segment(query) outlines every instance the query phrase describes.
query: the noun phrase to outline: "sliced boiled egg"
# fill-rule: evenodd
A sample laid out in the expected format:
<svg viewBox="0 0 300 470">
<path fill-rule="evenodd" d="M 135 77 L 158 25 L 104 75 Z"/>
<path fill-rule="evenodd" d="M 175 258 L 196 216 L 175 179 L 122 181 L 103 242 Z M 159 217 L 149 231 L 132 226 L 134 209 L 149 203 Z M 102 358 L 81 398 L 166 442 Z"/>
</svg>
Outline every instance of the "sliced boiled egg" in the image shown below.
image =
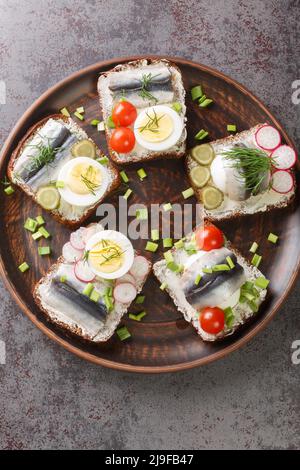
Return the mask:
<svg viewBox="0 0 300 470">
<path fill-rule="evenodd" d="M 224 165 L 224 159 L 222 155 L 217 155 L 212 162 L 210 168 L 211 175 L 214 185 L 220 190 L 224 193 L 227 193 L 227 180 L 226 173 Z"/>
<path fill-rule="evenodd" d="M 72 205 L 83 207 L 95 204 L 103 195 L 106 191 L 108 184 L 108 174 L 105 167 L 95 160 L 87 157 L 79 157 L 71 159 L 61 169 L 58 176 L 58 180 L 60 184 L 58 189 L 63 200 Z"/>
<path fill-rule="evenodd" d="M 169 149 L 177 143 L 182 134 L 184 124 L 182 119 L 176 111 L 165 105 L 159 105 L 147 108 L 140 112 L 134 124 L 134 132 L 137 142 L 144 148 L 154 151 L 161 151 Z"/>
</svg>

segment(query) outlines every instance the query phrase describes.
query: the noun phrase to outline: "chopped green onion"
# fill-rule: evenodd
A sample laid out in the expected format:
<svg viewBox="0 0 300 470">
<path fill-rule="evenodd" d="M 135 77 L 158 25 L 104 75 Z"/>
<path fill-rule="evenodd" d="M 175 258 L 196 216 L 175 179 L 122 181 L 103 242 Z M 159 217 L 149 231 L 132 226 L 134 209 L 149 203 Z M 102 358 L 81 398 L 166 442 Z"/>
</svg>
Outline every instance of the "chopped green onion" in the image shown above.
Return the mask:
<svg viewBox="0 0 300 470">
<path fill-rule="evenodd" d="M 263 257 L 255 253 L 251 261 L 251 264 L 258 268 L 259 264 L 260 265 L 262 258 Z"/>
<path fill-rule="evenodd" d="M 253 242 L 251 246 L 249 251 L 254 254 L 254 252 L 255 254 L 257 250 L 259 245 L 258 244 L 257 242 Z"/>
<path fill-rule="evenodd" d="M 153 253 L 157 251 L 158 247 L 158 245 L 159 244 L 155 243 L 148 241 L 146 245 L 146 251 L 148 251 L 153 252 Z"/>
<path fill-rule="evenodd" d="M 209 133 L 203 129 L 202 129 L 195 135 L 195 139 L 198 140 L 202 140 L 207 137 Z"/>
<path fill-rule="evenodd" d="M 99 292 L 94 289 L 91 293 L 89 297 L 91 298 L 89 299 L 97 303 L 99 300 L 101 296 Z"/>
<path fill-rule="evenodd" d="M 100 120 L 96 119 L 94 119 L 89 123 L 93 126 L 98 126 L 98 125 L 100 122 Z"/>
<path fill-rule="evenodd" d="M 194 86 L 191 90 L 191 96 L 193 101 L 194 101 L 200 98 L 203 94 L 201 85 L 196 85 L 198 86 Z"/>
<path fill-rule="evenodd" d="M 205 101 L 207 97 L 206 96 L 204 93 L 202 96 L 198 101 L 199 105 L 200 104 Z"/>
<path fill-rule="evenodd" d="M 43 226 L 38 229 L 38 230 L 42 235 L 43 237 L 47 239 L 48 238 L 51 236 L 49 232 L 48 232 Z"/>
<path fill-rule="evenodd" d="M 262 289 L 266 289 L 268 286 L 270 282 L 269 280 L 262 276 L 263 277 L 260 277 L 256 278 L 255 283 L 256 286 Z"/>
<path fill-rule="evenodd" d="M 166 248 L 171 248 L 173 246 L 173 242 L 172 238 L 167 238 L 163 239 L 163 247 Z"/>
<path fill-rule="evenodd" d="M 268 237 L 268 241 L 274 244 L 276 244 L 278 240 L 279 237 L 275 234 L 271 233 L 269 233 Z"/>
<path fill-rule="evenodd" d="M 115 125 L 112 119 L 112 116 L 109 116 L 106 121 L 106 125 L 110 128 L 115 128 Z"/>
<path fill-rule="evenodd" d="M 202 268 L 203 273 L 210 274 L 212 274 L 213 270 L 214 269 L 207 267 L 203 267 L 205 268 Z"/>
<path fill-rule="evenodd" d="M 199 274 L 198 274 L 195 279 L 194 284 L 197 285 L 198 285 L 201 280 L 202 276 Z"/>
<path fill-rule="evenodd" d="M 181 103 L 177 102 L 174 102 L 172 105 L 172 109 L 178 113 L 180 113 L 182 109 L 182 107 Z"/>
<path fill-rule="evenodd" d="M 94 288 L 94 285 L 92 283 L 88 283 L 82 292 L 82 293 L 88 297 L 90 297 L 91 294 Z"/>
<path fill-rule="evenodd" d="M 128 183 L 129 181 L 129 179 L 125 171 L 123 169 L 120 173 L 120 175 L 124 183 Z"/>
<path fill-rule="evenodd" d="M 56 181 L 56 188 L 64 188 L 65 186 L 65 185 L 64 181 Z"/>
<path fill-rule="evenodd" d="M 230 132 L 236 132 L 237 128 L 235 124 L 228 124 L 227 127 L 227 131 Z"/>
<path fill-rule="evenodd" d="M 143 168 L 139 168 L 141 169 L 137 170 L 137 174 L 142 182 L 147 176 L 147 174 Z"/>
<path fill-rule="evenodd" d="M 172 205 L 171 203 L 167 203 L 163 205 L 163 208 L 165 212 L 172 210 Z"/>
<path fill-rule="evenodd" d="M 193 243 L 185 243 L 184 245 L 184 249 L 189 255 L 197 253 L 196 245 Z"/>
<path fill-rule="evenodd" d="M 168 286 L 166 282 L 163 282 L 160 286 L 160 290 L 164 291 Z"/>
<path fill-rule="evenodd" d="M 178 240 L 178 241 L 174 243 L 174 246 L 177 248 L 175 249 L 180 249 L 184 247 L 184 241 L 185 240 L 182 239 Z"/>
<path fill-rule="evenodd" d="M 123 341 L 131 337 L 131 335 L 126 326 L 123 327 L 119 328 L 116 332 L 120 340 Z"/>
<path fill-rule="evenodd" d="M 67 278 L 67 276 L 63 275 L 61 276 L 60 277 L 60 282 L 62 283 L 66 282 Z"/>
<path fill-rule="evenodd" d="M 103 165 L 107 165 L 109 161 L 108 157 L 106 156 L 102 156 L 104 157 L 97 158 L 96 161 Z"/>
<path fill-rule="evenodd" d="M 254 312 L 252 313 L 257 313 L 259 308 L 257 304 L 253 301 L 249 301 L 248 304 L 251 309 Z"/>
<path fill-rule="evenodd" d="M 65 107 L 61 109 L 60 112 L 62 114 L 67 117 L 70 117 L 70 114 L 67 108 Z"/>
<path fill-rule="evenodd" d="M 173 256 L 171 250 L 168 250 L 168 251 L 164 253 L 164 257 L 166 262 L 168 263 L 173 262 Z"/>
<path fill-rule="evenodd" d="M 191 187 L 187 189 L 183 191 L 182 190 L 182 194 L 184 198 L 185 199 L 186 199 L 194 195 L 194 191 L 192 187 Z"/>
<path fill-rule="evenodd" d="M 136 298 L 135 303 L 138 304 L 143 304 L 145 299 L 145 296 L 143 295 L 138 295 Z"/>
<path fill-rule="evenodd" d="M 173 261 L 167 263 L 167 268 L 174 272 L 179 273 L 183 271 L 183 266 L 181 265 L 179 265 Z"/>
<path fill-rule="evenodd" d="M 39 214 L 36 218 L 36 223 L 37 221 L 38 226 L 44 225 L 45 223 L 45 222 L 44 218 L 40 215 Z"/>
<path fill-rule="evenodd" d="M 47 246 L 43 247 L 38 247 L 38 254 L 41 256 L 49 255 L 51 254 L 51 250 L 50 246 Z"/>
<path fill-rule="evenodd" d="M 25 222 L 24 227 L 25 229 L 34 233 L 35 232 L 38 225 L 37 221 L 36 220 L 31 218 L 27 218 L 27 220 Z"/>
<path fill-rule="evenodd" d="M 28 262 L 24 262 L 20 265 L 19 265 L 18 269 L 23 273 L 27 271 L 30 267 L 27 263 Z"/>
<path fill-rule="evenodd" d="M 158 241 L 159 239 L 159 230 L 157 229 L 152 229 L 151 232 L 151 237 L 152 241 Z"/>
<path fill-rule="evenodd" d="M 256 296 L 255 295 L 250 293 L 251 292 L 244 292 L 243 295 L 247 300 L 251 302 L 252 301 L 256 299 Z"/>
<path fill-rule="evenodd" d="M 81 114 L 84 114 L 85 110 L 83 106 L 76 108 L 76 111 Z"/>
<path fill-rule="evenodd" d="M 231 328 L 234 322 L 235 317 L 233 311 L 231 307 L 228 307 L 224 309 L 225 321 L 226 326 L 229 328 Z"/>
<path fill-rule="evenodd" d="M 83 116 L 77 111 L 75 111 L 74 113 L 74 117 L 75 115 L 79 120 L 83 121 L 84 120 L 84 116 Z"/>
<path fill-rule="evenodd" d="M 113 304 L 112 297 L 108 295 L 104 295 L 103 300 L 108 311 L 110 312 L 113 308 Z"/>
<path fill-rule="evenodd" d="M 38 231 L 34 233 L 33 232 L 32 237 L 35 241 L 41 238 L 42 238 L 43 235 Z"/>
<path fill-rule="evenodd" d="M 128 315 L 130 319 L 137 321 L 141 321 L 141 320 L 145 315 L 146 317 L 146 313 L 147 312 L 143 311 L 138 314 L 134 314 L 130 313 Z"/>
<path fill-rule="evenodd" d="M 105 123 L 106 122 L 102 121 L 98 123 L 97 126 L 97 131 L 101 132 L 104 131 L 105 131 Z"/>
<path fill-rule="evenodd" d="M 8 186 L 4 189 L 4 191 L 8 196 L 13 194 L 14 192 L 14 188 L 10 185 Z"/>
<path fill-rule="evenodd" d="M 204 108 L 208 106 L 213 103 L 213 100 L 211 99 L 206 99 L 201 103 L 198 105 L 203 108 Z"/>
<path fill-rule="evenodd" d="M 229 271 L 230 269 L 230 267 L 226 264 L 218 264 L 212 267 L 212 271 L 214 272 Z"/>
<path fill-rule="evenodd" d="M 104 294 L 110 297 L 112 297 L 113 292 L 113 288 L 111 286 L 107 286 L 109 287 L 106 287 Z"/>
<path fill-rule="evenodd" d="M 129 188 L 128 190 L 127 188 L 127 190 L 123 196 L 123 197 L 126 201 L 132 193 L 133 191 L 133 190 Z"/>
<path fill-rule="evenodd" d="M 229 255 L 228 257 L 227 255 L 226 260 L 230 269 L 233 269 L 235 266 L 234 262 L 233 262 L 231 257 Z"/>
<path fill-rule="evenodd" d="M 141 208 L 143 209 L 138 209 L 136 212 L 136 218 L 139 220 L 147 220 L 148 218 L 148 209 L 146 208 Z"/>
</svg>

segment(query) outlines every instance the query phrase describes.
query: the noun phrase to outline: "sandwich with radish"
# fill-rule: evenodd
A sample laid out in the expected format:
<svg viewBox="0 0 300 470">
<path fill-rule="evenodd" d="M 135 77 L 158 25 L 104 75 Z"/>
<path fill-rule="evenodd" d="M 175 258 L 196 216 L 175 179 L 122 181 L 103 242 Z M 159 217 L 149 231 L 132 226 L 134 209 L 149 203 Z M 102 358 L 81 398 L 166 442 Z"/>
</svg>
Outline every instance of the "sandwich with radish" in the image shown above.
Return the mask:
<svg viewBox="0 0 300 470">
<path fill-rule="evenodd" d="M 119 232 L 112 230 L 103 230 L 101 224 L 94 224 L 80 228 L 71 234 L 70 239 L 63 247 L 62 255 L 37 284 L 34 290 L 34 299 L 49 320 L 66 331 L 83 339 L 96 343 L 106 342 L 113 334 L 129 307 L 143 287 L 151 268 L 151 263 L 144 257 L 135 252 L 129 239 Z"/>
<path fill-rule="evenodd" d="M 210 220 L 220 220 L 253 213 L 268 211 L 275 208 L 287 206 L 293 200 L 295 193 L 295 182 L 293 169 L 297 160 L 296 152 L 292 147 L 282 144 L 280 135 L 277 129 L 267 124 L 260 124 L 248 130 L 219 140 L 193 147 L 186 159 L 186 164 L 189 178 L 197 198 L 203 206 L 205 216 Z"/>
</svg>

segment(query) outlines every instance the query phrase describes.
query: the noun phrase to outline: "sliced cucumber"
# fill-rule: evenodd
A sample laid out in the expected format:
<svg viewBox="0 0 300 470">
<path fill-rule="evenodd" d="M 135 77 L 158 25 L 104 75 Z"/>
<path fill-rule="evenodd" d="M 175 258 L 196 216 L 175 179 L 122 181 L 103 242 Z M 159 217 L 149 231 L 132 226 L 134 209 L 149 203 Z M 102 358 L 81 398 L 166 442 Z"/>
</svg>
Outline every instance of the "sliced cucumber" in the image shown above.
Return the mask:
<svg viewBox="0 0 300 470">
<path fill-rule="evenodd" d="M 95 145 L 91 141 L 87 139 L 83 139 L 72 146 L 71 151 L 72 155 L 75 157 L 83 157 L 96 158 L 96 149 Z"/>
<path fill-rule="evenodd" d="M 59 205 L 60 201 L 60 195 L 57 189 L 53 186 L 47 186 L 40 188 L 37 193 L 36 198 L 37 202 L 45 209 L 48 210 L 52 210 L 56 209 Z"/>
<path fill-rule="evenodd" d="M 200 166 L 193 167 L 190 173 L 190 176 L 193 183 L 197 188 L 201 188 L 205 186 L 209 180 L 210 178 L 210 171 L 208 167 L 198 165 Z"/>
<path fill-rule="evenodd" d="M 214 157 L 214 151 L 211 145 L 209 144 L 201 144 L 203 145 L 198 145 L 194 147 L 191 151 L 191 155 L 193 159 L 202 165 L 209 165 L 212 161 Z"/>
<path fill-rule="evenodd" d="M 203 189 L 202 194 L 202 200 L 205 208 L 209 210 L 211 210 L 215 209 L 221 205 L 223 201 L 223 194 L 221 191 L 216 188 L 212 186 L 208 186 Z"/>
</svg>

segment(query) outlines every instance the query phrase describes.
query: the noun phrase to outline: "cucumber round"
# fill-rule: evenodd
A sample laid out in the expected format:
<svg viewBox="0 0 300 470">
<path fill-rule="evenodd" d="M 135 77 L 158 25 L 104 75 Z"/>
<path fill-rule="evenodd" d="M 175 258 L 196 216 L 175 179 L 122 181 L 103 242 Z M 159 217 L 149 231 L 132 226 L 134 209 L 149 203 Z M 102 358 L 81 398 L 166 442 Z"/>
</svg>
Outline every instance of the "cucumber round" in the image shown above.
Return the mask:
<svg viewBox="0 0 300 470">
<path fill-rule="evenodd" d="M 96 158 L 96 149 L 95 145 L 91 141 L 87 139 L 84 139 L 74 144 L 71 149 L 71 154 L 75 157 L 83 157 Z"/>
<path fill-rule="evenodd" d="M 194 160 L 198 163 L 202 165 L 209 165 L 212 161 L 215 155 L 212 146 L 209 144 L 201 144 L 203 145 L 198 145 L 194 147 L 191 151 L 191 155 Z"/>
<path fill-rule="evenodd" d="M 60 195 L 57 189 L 53 186 L 46 186 L 39 189 L 36 195 L 36 199 L 39 205 L 40 204 L 44 209 L 48 210 L 52 210 L 56 209 L 59 205 L 60 201 Z"/>
<path fill-rule="evenodd" d="M 202 200 L 205 208 L 209 210 L 211 210 L 215 209 L 221 205 L 222 204 L 224 195 L 223 194 L 220 190 L 212 186 L 208 186 L 203 189 L 202 194 Z"/>
<path fill-rule="evenodd" d="M 190 175 L 191 179 L 193 183 L 197 188 L 201 188 L 205 186 L 208 182 L 210 178 L 210 171 L 208 167 L 198 165 L 191 170 Z"/>
</svg>

